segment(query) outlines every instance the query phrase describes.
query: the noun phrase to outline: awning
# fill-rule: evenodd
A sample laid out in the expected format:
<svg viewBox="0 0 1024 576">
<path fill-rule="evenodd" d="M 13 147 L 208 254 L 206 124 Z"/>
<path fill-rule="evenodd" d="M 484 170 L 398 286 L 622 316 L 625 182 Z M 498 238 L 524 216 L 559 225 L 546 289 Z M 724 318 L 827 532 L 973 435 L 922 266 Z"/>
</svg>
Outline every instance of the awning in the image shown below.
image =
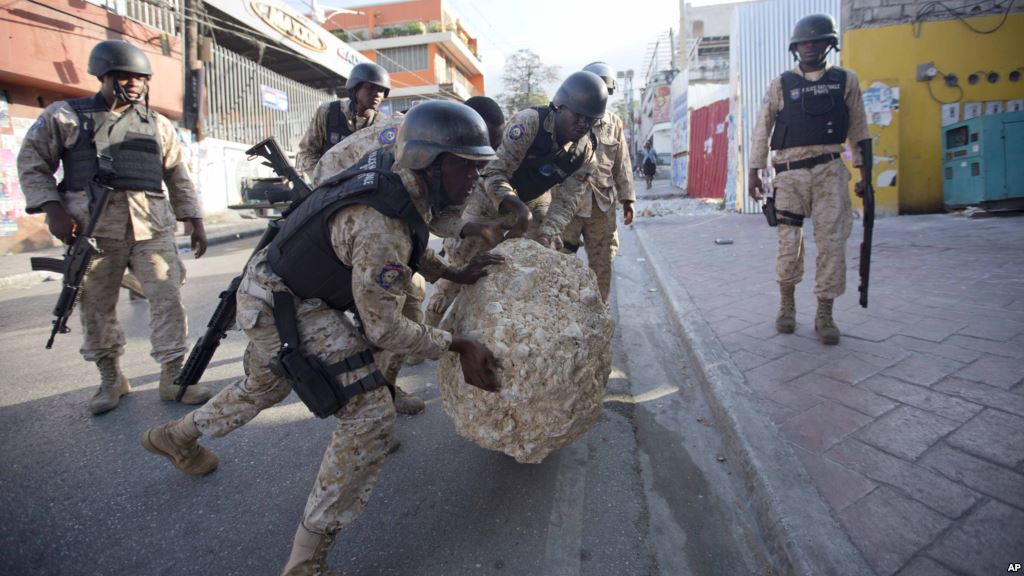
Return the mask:
<svg viewBox="0 0 1024 576">
<path fill-rule="evenodd" d="M 219 29 L 213 29 L 218 43 L 235 52 L 260 61 L 261 65 L 302 83 L 320 88 L 332 88 L 340 85 L 349 76 L 353 65 L 370 60 L 315 22 L 276 0 L 204 0 L 203 4 L 220 18 L 238 22 L 239 26 L 231 28 L 234 33 Z M 248 37 L 253 35 L 264 38 L 294 54 L 283 53 L 279 50 L 264 50 L 261 59 L 259 47 Z"/>
</svg>

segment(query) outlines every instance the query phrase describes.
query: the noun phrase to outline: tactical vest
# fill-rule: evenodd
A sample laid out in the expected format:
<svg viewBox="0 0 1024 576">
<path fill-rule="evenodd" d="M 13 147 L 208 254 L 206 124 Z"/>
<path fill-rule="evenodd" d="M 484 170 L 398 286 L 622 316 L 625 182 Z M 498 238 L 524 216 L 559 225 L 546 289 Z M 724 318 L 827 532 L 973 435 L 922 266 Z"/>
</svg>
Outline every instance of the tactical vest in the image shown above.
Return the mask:
<svg viewBox="0 0 1024 576">
<path fill-rule="evenodd" d="M 846 141 L 849 125 L 849 111 L 845 101 L 847 74 L 840 68 L 830 67 L 818 81 L 810 81 L 790 70 L 782 74 L 781 82 L 784 105 L 777 115 L 770 145 L 771 149 L 776 150 L 795 147 L 829 144 L 840 144 Z"/>
<path fill-rule="evenodd" d="M 592 146 L 590 151 L 580 142 L 574 143 L 567 152 L 564 148 L 555 146 L 551 133 L 545 130 L 543 126 L 546 118 L 552 110 L 550 106 L 533 107 L 539 114 L 539 123 L 538 130 L 523 160 L 510 179 L 510 183 L 522 201 L 527 202 L 537 198 L 556 185 L 564 181 L 585 163 L 589 152 L 591 153 L 595 147 L 592 131 L 588 132 Z"/>
<path fill-rule="evenodd" d="M 321 151 L 321 156 L 335 145 L 349 136 L 353 133 L 349 122 L 342 109 L 342 100 L 335 100 L 329 105 L 326 129 L 327 133 L 327 137 L 323 144 Z"/>
<path fill-rule="evenodd" d="M 429 240 L 429 228 L 417 211 L 409 194 L 398 175 L 391 171 L 395 156 L 389 150 L 377 150 L 366 155 L 355 165 L 321 185 L 287 217 L 281 229 L 268 248 L 268 262 L 274 273 L 281 277 L 292 293 L 303 299 L 319 298 L 333 308 L 340 310 L 351 310 L 354 305 L 352 290 L 352 268 L 339 261 L 331 242 L 330 222 L 335 213 L 348 206 L 359 204 L 370 206 L 385 216 L 402 220 L 408 225 L 413 248 L 407 265 L 415 272 Z"/>
<path fill-rule="evenodd" d="M 110 118 L 110 111 L 101 93 L 94 96 L 66 101 L 77 114 L 79 122 L 79 135 L 74 145 L 62 153 L 61 159 L 65 175 L 59 186 L 60 191 L 84 190 L 94 178 L 98 169 L 96 142 L 96 129 L 108 129 L 109 152 L 116 175 L 109 183 L 115 190 L 141 190 L 158 192 L 162 191 L 163 165 L 156 114 L 151 110 L 146 118 L 140 117 L 133 105 L 118 118 Z M 105 125 L 112 120 L 113 126 Z"/>
</svg>

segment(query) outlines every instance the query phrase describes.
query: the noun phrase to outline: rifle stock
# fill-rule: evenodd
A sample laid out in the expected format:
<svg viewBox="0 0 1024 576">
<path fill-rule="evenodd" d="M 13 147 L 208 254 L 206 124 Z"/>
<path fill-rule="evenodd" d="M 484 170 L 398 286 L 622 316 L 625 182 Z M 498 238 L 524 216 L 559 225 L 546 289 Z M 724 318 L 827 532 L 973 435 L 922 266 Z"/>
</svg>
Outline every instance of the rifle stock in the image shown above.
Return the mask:
<svg viewBox="0 0 1024 576">
<path fill-rule="evenodd" d="M 194 346 L 181 372 L 174 382 L 179 388 L 175 399 L 180 402 L 188 387 L 199 382 L 226 333 L 236 321 L 237 290 L 243 275 L 239 275 L 233 279 L 227 289 L 220 294 L 220 302 L 207 325 L 207 330 Z M 276 174 L 290 181 L 293 193 L 291 205 L 285 210 L 281 219 L 272 220 L 250 256 L 249 260 L 272 241 L 281 228 L 282 220 L 311 193 L 311 189 L 289 163 L 272 136 L 250 148 L 246 153 L 252 158 L 258 157 L 264 160 L 263 164 L 273 169 Z"/>
</svg>

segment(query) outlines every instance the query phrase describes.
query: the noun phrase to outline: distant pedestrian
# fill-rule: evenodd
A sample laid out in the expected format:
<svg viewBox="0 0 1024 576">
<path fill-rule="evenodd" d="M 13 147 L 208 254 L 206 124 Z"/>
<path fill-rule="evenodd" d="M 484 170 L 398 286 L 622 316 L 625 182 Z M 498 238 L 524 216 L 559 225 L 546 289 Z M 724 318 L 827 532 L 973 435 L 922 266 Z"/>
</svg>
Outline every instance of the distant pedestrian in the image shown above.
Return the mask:
<svg viewBox="0 0 1024 576">
<path fill-rule="evenodd" d="M 646 189 L 650 190 L 652 186 L 652 180 L 656 173 L 657 159 L 657 152 L 654 150 L 652 141 L 648 140 L 645 144 L 641 156 L 641 168 L 646 184 Z"/>
<path fill-rule="evenodd" d="M 820 340 L 827 345 L 839 344 L 840 332 L 832 317 L 833 300 L 844 293 L 846 285 L 845 247 L 852 225 L 848 184 L 850 176 L 841 159 L 844 142 L 850 141 L 853 154 L 853 164 L 861 168 L 861 179 L 855 189 L 858 196 L 863 195 L 865 167 L 871 165 L 871 145 L 858 78 L 852 71 L 826 64 L 828 51 L 838 48 L 838 37 L 832 16 L 819 14 L 805 17 L 796 24 L 788 47 L 799 65 L 772 81 L 763 102 L 752 141 L 751 164 L 748 179 L 748 192 L 756 201 L 763 198 L 763 186 L 758 171 L 766 166 L 769 145 L 773 152 L 775 208 L 778 222 L 777 280 L 780 286 L 781 302 L 776 321 L 777 332 L 792 333 L 795 329 L 795 286 L 803 277 L 804 239 L 802 225 L 806 217 L 813 218 L 815 243 L 818 249 L 815 293 L 818 299 L 815 329 Z"/>
</svg>

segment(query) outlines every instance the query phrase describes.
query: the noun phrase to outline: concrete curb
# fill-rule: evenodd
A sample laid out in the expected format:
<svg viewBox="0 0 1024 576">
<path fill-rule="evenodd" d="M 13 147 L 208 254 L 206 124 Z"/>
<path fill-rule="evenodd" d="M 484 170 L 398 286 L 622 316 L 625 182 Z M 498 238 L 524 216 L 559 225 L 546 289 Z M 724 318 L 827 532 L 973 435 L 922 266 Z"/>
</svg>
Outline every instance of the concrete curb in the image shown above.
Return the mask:
<svg viewBox="0 0 1024 576">
<path fill-rule="evenodd" d="M 33 271 L 0 277 L 0 290 L 11 288 L 25 288 L 40 282 L 61 279 L 61 275 L 53 272 L 37 271 Z M 207 241 L 209 246 L 220 244 L 240 239 L 262 235 L 267 226 L 258 227 L 247 225 L 239 225 L 220 230 L 208 236 Z M 178 236 L 175 241 L 179 251 L 190 252 L 190 240 L 188 236 Z"/>
<path fill-rule="evenodd" d="M 874 576 L 874 572 L 850 541 L 847 534 L 831 515 L 829 508 L 815 488 L 792 448 L 765 414 L 758 408 L 759 400 L 685 289 L 677 284 L 657 266 L 645 242 L 642 227 L 637 225 L 636 230 L 641 250 L 648 262 L 673 314 L 672 320 L 690 356 L 717 420 L 722 423 L 727 448 L 742 466 L 744 481 L 750 491 L 757 519 L 777 567 L 785 574 L 812 575 L 832 575 L 837 574 Z"/>
</svg>

